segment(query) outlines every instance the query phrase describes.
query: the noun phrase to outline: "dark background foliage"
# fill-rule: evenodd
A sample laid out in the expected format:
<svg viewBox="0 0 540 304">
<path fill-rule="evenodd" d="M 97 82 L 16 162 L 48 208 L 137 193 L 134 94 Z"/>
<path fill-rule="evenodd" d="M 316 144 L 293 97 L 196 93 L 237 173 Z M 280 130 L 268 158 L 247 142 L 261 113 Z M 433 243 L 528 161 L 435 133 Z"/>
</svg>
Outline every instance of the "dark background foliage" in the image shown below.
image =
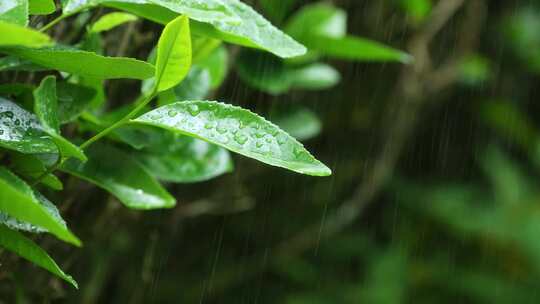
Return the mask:
<svg viewBox="0 0 540 304">
<path fill-rule="evenodd" d="M 342 82 L 325 92 L 294 91 L 275 97 L 250 88 L 232 70 L 222 88 L 213 96 L 248 108 L 273 120 L 279 108 L 302 105 L 315 111 L 322 121 L 322 133 L 304 143 L 320 159 L 332 168 L 334 175 L 326 178 L 305 177 L 236 156 L 234 172 L 208 182 L 168 187 L 180 203 L 174 210 L 132 212 L 102 191 L 71 178 L 55 201 L 64 202 L 60 207 L 75 233 L 86 242 L 82 250 L 58 243 L 49 236 L 38 240 L 78 281 L 82 289 L 74 291 L 28 263 L 18 263 L 13 255 L 2 253 L 0 296 L 3 302 L 106 303 L 537 303 L 540 273 L 539 166 L 537 119 L 537 93 L 540 53 L 540 8 L 535 1 L 442 0 L 438 1 L 376 1 L 344 0 L 332 2 L 347 11 L 349 32 L 407 50 L 416 60 L 410 65 L 329 61 L 341 71 Z M 139 22 L 125 55 L 144 59 L 159 36 L 159 27 L 147 22 Z M 309 1 L 279 1 L 279 6 L 271 0 L 251 3 L 278 25 Z M 134 81 L 134 91 L 126 89 L 127 81 L 110 83 L 108 91 L 113 107 L 130 101 L 138 88 Z M 108 34 L 106 46 L 116 50 L 126 28 L 121 27 Z M 56 30 L 65 32 L 70 30 L 68 22 Z M 234 57 L 240 50 L 229 47 Z"/>
</svg>

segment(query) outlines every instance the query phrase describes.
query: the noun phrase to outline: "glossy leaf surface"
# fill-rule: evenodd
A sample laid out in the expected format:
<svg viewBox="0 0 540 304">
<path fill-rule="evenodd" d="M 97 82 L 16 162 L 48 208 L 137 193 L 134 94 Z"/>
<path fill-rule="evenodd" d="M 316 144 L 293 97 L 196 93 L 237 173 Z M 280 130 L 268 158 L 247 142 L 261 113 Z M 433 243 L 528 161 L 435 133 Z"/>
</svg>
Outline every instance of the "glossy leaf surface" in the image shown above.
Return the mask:
<svg viewBox="0 0 540 304">
<path fill-rule="evenodd" d="M 131 58 L 102 56 L 95 53 L 80 50 L 72 48 L 56 46 L 36 49 L 21 47 L 12 47 L 0 49 L 1 52 L 16 56 L 30 61 L 36 64 L 53 69 L 78 75 L 86 76 L 101 79 L 116 79 L 120 78 L 137 79 L 145 79 L 153 76 L 155 69 L 151 64 Z"/>
<path fill-rule="evenodd" d="M 2 0 L 0 3 L 0 21 L 3 21 L 24 26 L 28 23 L 28 0 Z"/>
<path fill-rule="evenodd" d="M 50 256 L 41 248 L 32 241 L 24 236 L 20 233 L 9 229 L 1 225 L 0 226 L 0 246 L 15 253 L 29 261 L 45 269 L 69 283 L 76 288 L 78 288 L 76 281 L 70 276 L 62 271 L 62 270 Z"/>
<path fill-rule="evenodd" d="M 95 6 L 99 4 L 105 4 L 113 6 L 119 6 L 132 4 L 136 4 L 148 6 L 153 6 L 187 16 L 192 19 L 207 22 L 218 20 L 225 22 L 239 23 L 238 17 L 228 8 L 222 0 L 206 0 L 202 1 L 198 0 L 111 0 L 63 0 L 64 5 L 64 13 L 73 13 L 89 7 Z"/>
<path fill-rule="evenodd" d="M 56 153 L 57 149 L 53 141 L 43 131 L 43 129 L 38 120 L 34 115 L 28 112 L 16 104 L 6 99 L 0 98 L 0 146 L 9 149 L 25 153 Z"/>
<path fill-rule="evenodd" d="M 20 221 L 27 222 L 45 229 L 59 238 L 75 245 L 80 245 L 80 241 L 67 228 L 64 222 L 60 220 L 49 212 L 40 204 L 33 191 L 27 184 L 12 173 L 4 168 L 0 167 L 0 211 Z"/>
<path fill-rule="evenodd" d="M 157 91 L 160 92 L 167 90 L 177 85 L 184 79 L 188 72 L 191 65 L 192 54 L 191 53 L 191 36 L 189 26 L 189 19 L 185 16 L 180 16 L 166 25 L 158 41 L 156 57 L 156 81 Z"/>
<path fill-rule="evenodd" d="M 204 20 L 200 18 L 196 18 L 189 14 L 185 14 L 193 20 L 191 27 L 193 32 L 199 35 L 206 36 L 232 43 L 250 47 L 262 49 L 272 53 L 280 57 L 287 58 L 303 55 L 306 51 L 305 47 L 278 29 L 248 5 L 238 0 L 228 0 L 223 2 L 229 11 L 233 13 L 234 18 L 231 22 L 227 22 L 220 18 L 208 18 Z M 166 24 L 176 16 L 171 10 L 156 5 L 152 5 L 151 1 L 143 1 L 136 5 L 134 2 L 123 1 L 119 2 L 110 2 L 108 5 L 124 10 L 156 22 Z"/>
<path fill-rule="evenodd" d="M 321 176 L 331 175 L 330 169 L 316 159 L 297 141 L 278 127 L 259 116 L 247 110 L 231 105 L 210 101 L 188 101 L 174 103 L 154 110 L 134 120 L 133 122 L 151 125 L 201 139 L 218 145 L 232 151 L 268 164 L 288 169 L 297 172 L 310 175 Z"/>
<path fill-rule="evenodd" d="M 0 21 L 0 33 L 2 33 L 0 36 L 0 47 L 5 46 L 13 46 L 17 45 L 31 47 L 39 47 L 44 46 L 50 43 L 50 37 L 37 31 L 18 25 L 9 23 L 4 21 Z"/>
<path fill-rule="evenodd" d="M 34 91 L 34 95 L 35 105 L 34 103 L 35 112 L 43 127 L 44 131 L 52 137 L 63 157 L 75 157 L 83 161 L 86 161 L 86 157 L 80 148 L 61 136 L 60 131 L 60 124 L 58 110 L 58 103 L 56 91 L 56 80 L 54 76 L 49 76 L 44 78 L 39 87 Z"/>
<path fill-rule="evenodd" d="M 169 182 L 184 183 L 190 183 L 208 180 L 233 170 L 233 164 L 229 152 L 221 147 L 201 140 L 175 133 L 170 132 L 164 129 L 143 125 L 128 125 L 118 130 L 117 135 L 119 140 L 125 142 L 139 151 L 134 153 L 136 160 L 144 166 L 152 175 L 161 180 Z"/>
<path fill-rule="evenodd" d="M 62 170 L 66 172 L 93 183 L 109 192 L 116 197 L 129 208 L 138 209 L 147 209 L 170 208 L 175 205 L 175 200 L 146 170 L 127 153 L 119 149 L 101 143 L 97 143 L 89 147 L 86 153 L 89 160 L 85 163 L 72 159 L 68 161 L 63 165 Z"/>
<path fill-rule="evenodd" d="M 63 186 L 62 182 L 53 174 L 48 174 L 44 176 L 43 175 L 47 170 L 45 164 L 37 157 L 33 155 L 29 154 L 24 154 L 16 152 L 12 152 L 10 155 L 10 169 L 19 175 L 30 181 L 35 181 L 39 178 L 41 178 L 40 184 L 41 183 L 45 185 L 54 190 L 62 190 Z"/>
</svg>

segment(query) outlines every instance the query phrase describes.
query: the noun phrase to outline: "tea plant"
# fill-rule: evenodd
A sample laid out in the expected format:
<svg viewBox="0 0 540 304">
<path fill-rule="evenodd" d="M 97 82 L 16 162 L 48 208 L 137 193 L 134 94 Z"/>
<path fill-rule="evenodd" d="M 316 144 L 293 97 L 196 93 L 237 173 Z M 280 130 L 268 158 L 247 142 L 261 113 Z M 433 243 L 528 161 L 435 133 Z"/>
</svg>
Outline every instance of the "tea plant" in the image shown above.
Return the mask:
<svg viewBox="0 0 540 304">
<path fill-rule="evenodd" d="M 291 19 L 285 27 L 286 35 L 249 6 L 237 0 L 113 0 L 63 0 L 61 4 L 50 0 L 6 0 L 0 7 L 0 68 L 2 83 L 0 87 L 0 212 L 0 245 L 56 275 L 77 287 L 77 283 L 68 275 L 37 245 L 23 233 L 49 233 L 78 247 L 83 243 L 71 231 L 55 206 L 42 193 L 63 190 L 63 181 L 54 173 L 63 172 L 89 182 L 109 192 L 128 208 L 144 210 L 175 207 L 175 199 L 160 182 L 190 183 L 204 181 L 231 171 L 233 167 L 229 151 L 270 165 L 313 176 L 328 176 L 332 171 L 306 150 L 302 144 L 285 130 L 302 139 L 316 135 L 321 126 L 317 118 L 306 108 L 283 114 L 278 126 L 250 111 L 222 102 L 205 100 L 210 92 L 222 84 L 227 74 L 229 60 L 248 84 L 272 94 L 280 94 L 292 89 L 326 89 L 336 84 L 340 77 L 335 69 L 320 61 L 324 56 L 352 60 L 409 62 L 409 55 L 377 43 L 346 34 L 346 14 L 342 11 L 325 3 L 308 6 Z M 147 60 L 105 55 L 102 36 L 114 28 L 141 19 L 164 25 L 162 33 Z M 113 79 L 142 80 L 140 96 L 118 108 L 110 110 L 107 105 L 107 89 Z M 223 42 L 251 48 L 238 53 L 238 61 L 229 59 L 229 53 Z M 272 63 L 271 69 L 259 70 L 256 63 L 261 58 Z M 46 34 L 63 24 L 63 31 L 55 31 L 55 40 Z M 39 15 L 55 15 L 55 19 Z"/>
</svg>

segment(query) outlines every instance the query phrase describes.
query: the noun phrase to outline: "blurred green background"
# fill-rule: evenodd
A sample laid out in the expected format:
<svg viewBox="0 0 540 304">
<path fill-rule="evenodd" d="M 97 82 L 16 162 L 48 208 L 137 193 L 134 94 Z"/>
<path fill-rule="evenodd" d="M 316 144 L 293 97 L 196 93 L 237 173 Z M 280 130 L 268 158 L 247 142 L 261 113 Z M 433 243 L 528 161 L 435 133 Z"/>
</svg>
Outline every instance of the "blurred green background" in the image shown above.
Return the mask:
<svg viewBox="0 0 540 304">
<path fill-rule="evenodd" d="M 283 303 L 288 304 L 385 303 L 538 303 L 540 299 L 540 147 L 538 91 L 540 83 L 540 1 L 467 0 L 328 0 L 347 14 L 348 34 L 369 38 L 406 51 L 415 58 L 410 64 L 365 62 L 326 58 L 320 60 L 333 66 L 340 74 L 331 74 L 327 89 L 312 91 L 271 83 L 272 67 L 279 66 L 272 57 L 230 47 L 232 70 L 215 96 L 250 109 L 289 127 L 319 159 L 330 165 L 334 173 L 330 178 L 309 178 L 236 157 L 234 172 L 205 183 L 169 186 L 180 203 L 175 210 L 132 212 L 102 192 L 74 179 L 60 199 L 73 230 L 86 242 L 82 250 L 44 238 L 39 243 L 77 279 L 82 289 L 75 291 L 28 263 L 15 263 L 15 258 L 5 254 L 0 271 L 0 298 L 2 303 Z M 312 2 L 296 0 L 262 0 L 249 2 L 281 28 L 290 17 Z M 249 76 L 249 68 L 266 69 L 269 76 L 259 83 Z M 146 25 L 146 32 L 158 36 L 159 28 Z"/>
</svg>

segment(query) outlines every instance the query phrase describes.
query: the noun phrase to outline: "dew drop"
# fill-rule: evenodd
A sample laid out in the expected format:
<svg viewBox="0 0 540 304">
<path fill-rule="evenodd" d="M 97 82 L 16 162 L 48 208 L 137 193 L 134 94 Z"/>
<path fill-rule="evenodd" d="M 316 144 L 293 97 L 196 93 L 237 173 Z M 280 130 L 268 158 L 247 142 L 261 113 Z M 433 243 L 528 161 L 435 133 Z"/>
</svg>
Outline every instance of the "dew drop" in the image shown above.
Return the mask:
<svg viewBox="0 0 540 304">
<path fill-rule="evenodd" d="M 248 138 L 246 135 L 239 133 L 234 136 L 234 139 L 238 144 L 243 145 L 247 142 Z"/>
<path fill-rule="evenodd" d="M 192 116 L 196 116 L 200 113 L 200 109 L 199 109 L 198 105 L 193 104 L 188 106 L 188 111 Z"/>
<path fill-rule="evenodd" d="M 168 111 L 168 116 L 172 118 L 173 117 L 175 117 L 178 113 L 176 110 L 172 109 Z"/>
</svg>

